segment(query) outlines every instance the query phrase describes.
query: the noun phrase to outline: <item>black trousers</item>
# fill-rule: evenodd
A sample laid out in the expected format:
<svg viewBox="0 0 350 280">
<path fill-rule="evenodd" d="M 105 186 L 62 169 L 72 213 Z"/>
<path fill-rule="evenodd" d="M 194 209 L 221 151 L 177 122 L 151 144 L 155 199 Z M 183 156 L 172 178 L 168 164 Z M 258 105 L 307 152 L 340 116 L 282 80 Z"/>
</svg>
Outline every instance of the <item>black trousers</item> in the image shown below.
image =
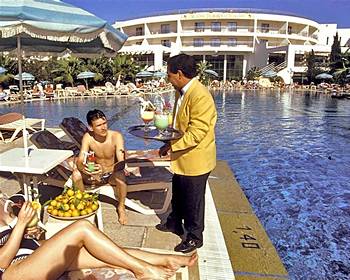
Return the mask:
<svg viewBox="0 0 350 280">
<path fill-rule="evenodd" d="M 194 239 L 203 242 L 204 221 L 205 203 L 205 195 L 206 183 L 210 173 L 211 172 L 197 176 L 189 176 L 174 174 L 172 180 L 172 211 L 167 220 L 167 222 L 175 226 L 182 226 L 182 219 L 184 222 L 184 227 L 187 232 L 187 239 Z"/>
</svg>

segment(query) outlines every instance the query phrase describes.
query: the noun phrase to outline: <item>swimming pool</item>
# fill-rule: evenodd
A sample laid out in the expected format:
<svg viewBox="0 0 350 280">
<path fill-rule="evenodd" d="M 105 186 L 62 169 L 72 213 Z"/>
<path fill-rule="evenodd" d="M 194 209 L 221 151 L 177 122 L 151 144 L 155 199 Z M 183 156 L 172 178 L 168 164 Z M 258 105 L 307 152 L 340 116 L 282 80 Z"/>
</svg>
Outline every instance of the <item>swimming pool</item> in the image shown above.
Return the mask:
<svg viewBox="0 0 350 280">
<path fill-rule="evenodd" d="M 218 158 L 227 160 L 285 264 L 292 279 L 349 279 L 350 267 L 350 100 L 335 100 L 328 96 L 311 94 L 242 91 L 216 92 L 215 97 L 218 112 L 217 135 Z M 126 127 L 143 123 L 139 117 L 139 108 L 135 99 L 121 98 L 95 98 L 89 99 L 62 100 L 55 102 L 38 101 L 24 105 L 23 112 L 30 117 L 45 117 L 49 126 L 56 126 L 65 116 L 76 116 L 84 120 L 87 110 L 91 108 L 101 108 L 111 120 L 111 127 L 122 131 L 126 138 L 126 147 L 133 149 L 142 146 L 149 148 L 160 147 L 156 142 L 145 142 L 127 134 Z M 0 112 L 23 111 L 18 105 L 0 107 Z"/>
</svg>

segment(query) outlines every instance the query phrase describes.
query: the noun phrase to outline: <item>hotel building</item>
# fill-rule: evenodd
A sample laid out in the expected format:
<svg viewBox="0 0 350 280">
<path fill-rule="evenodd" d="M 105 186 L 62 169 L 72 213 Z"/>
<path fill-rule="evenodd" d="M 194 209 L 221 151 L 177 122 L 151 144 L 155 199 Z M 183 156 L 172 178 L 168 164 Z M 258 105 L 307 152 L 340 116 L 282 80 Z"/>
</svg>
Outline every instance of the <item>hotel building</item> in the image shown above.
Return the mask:
<svg viewBox="0 0 350 280">
<path fill-rule="evenodd" d="M 287 13 L 266 10 L 246 9 L 196 9 L 194 10 L 183 10 L 116 22 L 113 26 L 128 35 L 128 40 L 120 51 L 125 53 L 142 54 L 142 60 L 156 70 L 163 69 L 167 57 L 180 53 L 186 53 L 194 56 L 197 61 L 207 61 L 211 64 L 211 68 L 219 74 L 219 79 L 224 80 L 240 79 L 244 77 L 249 69 L 255 66 L 261 68 L 265 71 L 272 70 L 278 73 L 284 80 L 288 84 L 295 80 L 303 79 L 306 71 L 304 55 L 313 49 L 319 59 L 327 59 L 333 43 L 333 37 L 337 31 L 343 48 L 350 46 L 350 28 L 337 28 L 337 24 L 322 24 L 307 18 Z"/>
</svg>

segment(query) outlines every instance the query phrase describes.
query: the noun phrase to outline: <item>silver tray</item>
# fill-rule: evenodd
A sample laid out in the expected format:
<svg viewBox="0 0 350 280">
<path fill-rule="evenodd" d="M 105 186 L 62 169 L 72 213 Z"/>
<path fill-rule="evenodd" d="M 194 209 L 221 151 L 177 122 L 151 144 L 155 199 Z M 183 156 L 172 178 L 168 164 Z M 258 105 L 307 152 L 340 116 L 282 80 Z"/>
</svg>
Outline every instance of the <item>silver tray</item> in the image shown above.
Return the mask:
<svg viewBox="0 0 350 280">
<path fill-rule="evenodd" d="M 173 128 L 167 128 L 165 134 L 160 134 L 160 132 L 154 125 L 148 126 L 148 130 L 145 130 L 145 125 L 136 125 L 138 126 L 133 126 L 128 128 L 128 132 L 133 135 L 144 139 L 151 139 L 159 141 L 166 141 L 175 140 L 181 138 L 183 135 L 183 133 Z"/>
</svg>

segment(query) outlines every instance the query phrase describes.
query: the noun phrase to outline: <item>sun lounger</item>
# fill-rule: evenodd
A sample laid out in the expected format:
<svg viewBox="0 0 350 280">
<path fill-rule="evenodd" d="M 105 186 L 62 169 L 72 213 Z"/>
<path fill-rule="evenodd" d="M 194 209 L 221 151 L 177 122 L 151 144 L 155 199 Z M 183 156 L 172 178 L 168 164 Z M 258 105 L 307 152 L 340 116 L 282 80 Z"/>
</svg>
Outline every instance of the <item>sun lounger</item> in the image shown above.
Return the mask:
<svg viewBox="0 0 350 280">
<path fill-rule="evenodd" d="M 155 209 L 151 209 L 148 207 L 137 203 L 127 197 L 125 205 L 130 208 L 138 212 L 146 215 L 159 214 L 166 212 L 170 204 L 172 192 L 171 191 L 171 179 L 172 175 L 167 168 L 166 160 L 162 160 L 162 164 L 157 165 L 151 160 L 147 158 L 147 155 L 156 155 L 149 150 L 147 151 L 130 151 L 130 168 L 127 168 L 131 175 L 126 177 L 126 182 L 128 186 L 128 192 L 151 190 L 161 190 L 165 192 L 165 197 L 163 205 L 159 208 Z M 58 149 L 62 148 L 67 149 L 67 143 L 65 143 L 48 131 L 41 131 L 34 134 L 31 138 L 31 140 L 37 147 L 51 149 Z M 66 179 L 71 176 L 71 171 L 67 172 L 61 168 L 60 168 L 55 171 L 62 175 L 61 180 L 57 182 L 57 174 L 53 174 L 55 178 L 50 182 L 49 178 L 45 181 L 57 186 L 68 185 L 72 183 L 71 179 L 62 184 L 62 179 Z M 90 191 L 98 192 L 111 198 L 116 199 L 113 188 L 109 185 L 104 185 L 93 189 Z M 66 124 L 72 122 L 67 126 L 70 128 L 74 128 L 73 123 L 77 123 L 79 128 L 80 129 L 73 129 L 76 133 L 77 131 L 84 132 L 87 128 L 78 118 L 67 118 L 62 121 Z M 75 135 L 78 139 L 82 139 L 83 132 L 82 135 Z"/>
<path fill-rule="evenodd" d="M 24 125 L 25 124 L 26 129 L 29 131 L 35 132 L 39 129 L 44 130 L 45 126 L 45 119 L 28 118 L 24 118 L 24 116 L 20 114 L 16 113 L 9 113 L 0 116 L 0 137 L 3 142 L 8 143 L 13 141 L 18 134 L 19 132 L 23 131 Z M 3 134 L 2 131 L 12 132 L 12 134 L 10 138 L 9 139 L 5 139 Z"/>
</svg>

